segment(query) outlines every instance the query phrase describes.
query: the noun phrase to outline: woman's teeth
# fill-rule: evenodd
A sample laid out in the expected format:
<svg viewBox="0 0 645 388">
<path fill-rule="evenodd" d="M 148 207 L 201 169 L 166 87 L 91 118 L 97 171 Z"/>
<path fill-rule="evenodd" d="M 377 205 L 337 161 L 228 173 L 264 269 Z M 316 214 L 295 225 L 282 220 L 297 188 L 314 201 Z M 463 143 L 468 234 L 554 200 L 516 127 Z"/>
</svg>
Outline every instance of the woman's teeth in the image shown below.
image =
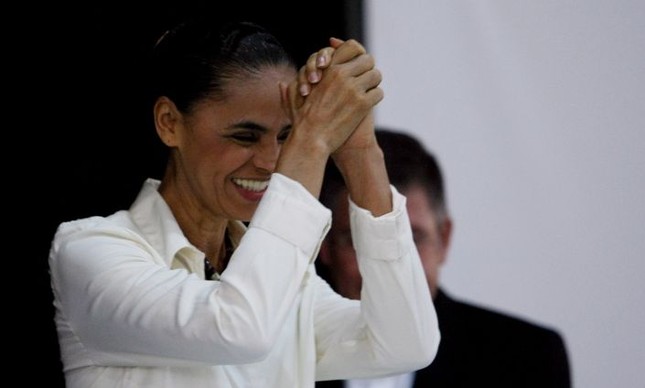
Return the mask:
<svg viewBox="0 0 645 388">
<path fill-rule="evenodd" d="M 233 178 L 232 181 L 237 185 L 241 187 L 246 190 L 257 192 L 264 191 L 268 186 L 270 180 L 255 180 L 247 179 Z"/>
</svg>

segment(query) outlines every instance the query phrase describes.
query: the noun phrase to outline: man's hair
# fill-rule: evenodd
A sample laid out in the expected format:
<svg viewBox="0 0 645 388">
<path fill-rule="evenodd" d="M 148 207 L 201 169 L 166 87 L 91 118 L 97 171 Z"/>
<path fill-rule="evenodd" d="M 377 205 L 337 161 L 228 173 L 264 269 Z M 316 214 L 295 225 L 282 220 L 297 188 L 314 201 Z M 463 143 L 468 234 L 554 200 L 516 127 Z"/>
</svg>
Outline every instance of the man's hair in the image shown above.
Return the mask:
<svg viewBox="0 0 645 388">
<path fill-rule="evenodd" d="M 435 156 L 425 148 L 419 140 L 411 135 L 403 132 L 386 128 L 376 128 L 376 139 L 384 153 L 385 162 L 390 181 L 399 191 L 405 191 L 414 186 L 419 186 L 425 191 L 430 201 L 431 207 L 437 216 L 438 221 L 443 220 L 448 214 L 447 202 L 445 194 L 444 182 L 440 166 Z M 342 176 L 331 160 L 327 166 L 321 194 L 321 202 L 333 210 L 339 193 L 345 186 Z"/>
</svg>

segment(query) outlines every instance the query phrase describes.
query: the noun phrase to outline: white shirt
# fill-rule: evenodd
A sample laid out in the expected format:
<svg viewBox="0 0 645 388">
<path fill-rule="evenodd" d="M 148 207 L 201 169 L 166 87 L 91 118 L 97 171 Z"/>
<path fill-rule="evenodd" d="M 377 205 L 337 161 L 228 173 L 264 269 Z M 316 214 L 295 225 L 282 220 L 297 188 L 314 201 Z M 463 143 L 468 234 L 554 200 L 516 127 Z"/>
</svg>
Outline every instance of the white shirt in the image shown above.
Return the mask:
<svg viewBox="0 0 645 388">
<path fill-rule="evenodd" d="M 437 320 L 421 264 L 413 242 L 404 199 L 393 187 L 393 212 L 374 219 L 369 212 L 351 204 L 352 231 L 366 287 L 362 302 L 341 298 L 316 274 L 313 262 L 330 224 L 331 213 L 297 182 L 274 173 L 268 189 L 219 281 L 204 281 L 203 253 L 196 249 L 183 234 L 165 201 L 157 191 L 159 182 L 148 178 L 132 207 L 107 217 L 92 217 L 60 224 L 53 241 L 49 259 L 56 314 L 55 318 L 68 388 L 107 387 L 314 387 L 314 379 L 338 379 L 374 376 L 418 369 L 428 365 L 435 356 L 439 340 Z"/>
</svg>

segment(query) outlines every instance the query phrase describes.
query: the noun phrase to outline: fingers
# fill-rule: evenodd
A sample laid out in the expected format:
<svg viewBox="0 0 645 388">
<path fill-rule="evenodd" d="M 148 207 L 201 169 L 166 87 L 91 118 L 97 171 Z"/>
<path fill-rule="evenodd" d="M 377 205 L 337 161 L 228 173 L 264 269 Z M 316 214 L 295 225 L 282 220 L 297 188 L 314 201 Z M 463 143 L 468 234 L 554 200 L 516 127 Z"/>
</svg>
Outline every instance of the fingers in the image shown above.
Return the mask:
<svg viewBox="0 0 645 388">
<path fill-rule="evenodd" d="M 345 41 L 334 37 L 331 37 L 330 40 L 330 46 L 334 48 L 337 48 Z"/>
<path fill-rule="evenodd" d="M 307 72 L 307 68 L 306 66 L 302 66 L 297 75 L 298 87 L 299 94 L 304 97 L 308 95 L 310 95 L 309 94 L 311 90 L 311 85 L 309 84 Z"/>
<path fill-rule="evenodd" d="M 365 96 L 367 103 L 373 107 L 377 105 L 380 101 L 382 101 L 384 97 L 384 93 L 382 89 L 380 87 L 376 87 L 371 89 L 367 91 Z"/>
<path fill-rule="evenodd" d="M 367 53 L 365 48 L 357 40 L 351 39 L 344 41 L 335 38 L 329 39 L 331 44 L 340 44 L 333 49 L 335 50 L 330 64 L 339 64 L 347 62 L 354 58 Z M 332 43 L 332 39 L 333 39 L 334 43 Z"/>
<path fill-rule="evenodd" d="M 300 70 L 298 75 L 299 91 L 301 96 L 306 96 L 311 92 L 311 87 L 319 82 L 322 77 L 323 70 L 333 64 L 338 64 L 345 63 L 359 56 L 367 54 L 365 48 L 357 41 L 353 39 L 345 41 L 332 37 L 330 40 L 330 47 L 326 47 L 310 55 L 305 64 Z"/>
<path fill-rule="evenodd" d="M 282 109 L 289 118 L 293 121 L 297 109 L 303 105 L 304 99 L 297 91 L 298 84 L 295 80 L 287 84 L 280 82 L 279 84 L 281 103 Z"/>
<path fill-rule="evenodd" d="M 383 97 L 383 91 L 377 88 L 382 80 L 381 72 L 375 68 L 375 62 L 373 57 L 367 53 L 362 45 L 354 40 L 343 41 L 332 37 L 329 44 L 337 47 L 327 47 L 311 54 L 306 63 L 300 70 L 297 76 L 297 85 L 298 96 L 296 107 L 302 106 L 305 97 L 311 95 L 313 89 L 323 85 L 327 85 L 322 90 L 330 90 L 332 84 L 347 85 L 338 89 L 338 91 L 345 88 L 346 93 L 353 89 L 354 98 L 361 100 L 368 106 L 375 106 Z"/>
<path fill-rule="evenodd" d="M 294 133 L 304 133 L 314 144 L 324 144 L 326 149 L 332 152 L 336 151 L 353 133 L 357 132 L 359 124 L 383 98 L 384 94 L 379 85 L 382 78 L 380 71 L 372 67 L 373 59 L 368 55 L 363 55 L 347 63 L 331 66 L 324 71 L 323 77 L 311 90 L 308 96 L 304 97 L 300 95 L 296 78 L 292 81 L 286 91 L 281 90 L 281 98 L 290 109 L 289 113 L 293 126 Z M 366 143 L 362 139 L 369 139 L 369 131 L 363 129 L 355 136 L 352 145 Z"/>
<path fill-rule="evenodd" d="M 374 59 L 361 44 L 354 40 L 345 41 L 330 37 L 329 46 L 319 50 L 311 55 L 300 69 L 296 77 L 281 93 L 282 99 L 289 108 L 289 112 L 295 131 L 306 133 L 313 141 L 325 144 L 327 149 L 333 152 L 351 136 L 353 136 L 352 145 L 362 144 L 370 140 L 370 133 L 366 128 L 357 132 L 358 125 L 384 97 L 383 91 L 379 86 L 382 80 L 382 75 L 375 65 Z"/>
<path fill-rule="evenodd" d="M 300 70 L 298 75 L 299 91 L 302 96 L 305 96 L 309 94 L 312 85 L 318 83 L 322 76 L 322 69 L 323 69 L 329 66 L 332 57 L 335 50 L 333 47 L 326 47 L 310 55 L 304 66 Z"/>
<path fill-rule="evenodd" d="M 325 77 L 329 76 L 326 74 L 333 74 L 334 72 L 338 72 L 340 76 L 341 75 L 352 77 L 357 77 L 364 73 L 374 70 L 376 70 L 375 65 L 375 61 L 373 57 L 369 54 L 363 54 L 358 56 L 347 62 L 336 64 L 331 65 L 328 69 L 325 70 Z"/>
</svg>

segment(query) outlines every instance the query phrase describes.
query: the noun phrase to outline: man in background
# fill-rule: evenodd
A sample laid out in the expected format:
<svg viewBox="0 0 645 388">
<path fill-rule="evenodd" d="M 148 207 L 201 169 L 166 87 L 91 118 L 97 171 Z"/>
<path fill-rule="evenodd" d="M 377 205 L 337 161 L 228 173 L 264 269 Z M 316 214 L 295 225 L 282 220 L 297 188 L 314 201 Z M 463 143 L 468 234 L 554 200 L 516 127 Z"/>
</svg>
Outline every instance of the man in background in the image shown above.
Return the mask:
<svg viewBox="0 0 645 388">
<path fill-rule="evenodd" d="M 437 312 L 442 337 L 436 359 L 427 367 L 412 373 L 369 380 L 327 381 L 317 383 L 316 387 L 374 388 L 451 387 L 567 388 L 571 386 L 568 356 L 562 336 L 555 330 L 508 314 L 461 301 L 448 294 L 440 285 L 440 270 L 446 260 L 454 225 L 448 210 L 442 173 L 436 158 L 415 138 L 405 133 L 380 128 L 377 132 L 378 142 L 383 150 L 390 181 L 407 199 L 407 208 L 415 241 Z M 349 225 L 347 193 L 340 173 L 329 165 L 320 200 L 333 211 L 332 227 L 322 246 L 317 264 L 320 274 L 341 294 L 352 299 L 361 299 L 361 277 L 353 248 Z"/>
</svg>

